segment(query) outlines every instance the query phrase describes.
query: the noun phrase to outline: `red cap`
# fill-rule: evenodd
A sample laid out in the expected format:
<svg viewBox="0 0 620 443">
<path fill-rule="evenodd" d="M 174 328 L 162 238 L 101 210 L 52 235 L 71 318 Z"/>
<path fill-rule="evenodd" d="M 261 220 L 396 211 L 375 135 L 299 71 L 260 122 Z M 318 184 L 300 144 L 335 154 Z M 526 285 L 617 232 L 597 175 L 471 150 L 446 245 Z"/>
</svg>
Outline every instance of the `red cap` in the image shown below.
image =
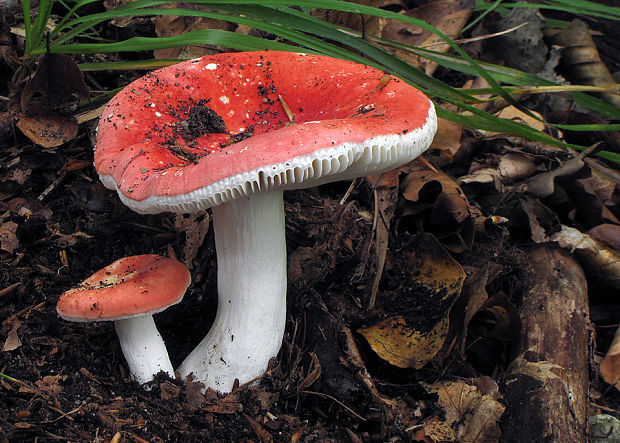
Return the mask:
<svg viewBox="0 0 620 443">
<path fill-rule="evenodd" d="M 166 257 L 155 255 L 140 255 L 122 258 L 107 266 L 82 282 L 79 286 L 64 293 L 59 299 L 57 305 L 57 312 L 63 319 L 73 321 L 83 321 L 116 320 L 142 315 L 154 314 L 180 302 L 191 281 L 190 271 L 180 262 Z"/>
<path fill-rule="evenodd" d="M 252 193 L 275 188 L 292 189 L 384 171 L 412 160 L 428 147 L 436 129 L 436 119 L 433 105 L 425 95 L 405 82 L 368 66 L 323 56 L 272 51 L 218 54 L 188 61 L 155 71 L 133 82 L 110 101 L 99 122 L 94 164 L 103 183 L 111 189 L 117 189 L 124 203 L 138 212 L 155 213 L 164 211 L 187 212 L 203 209 Z M 279 96 L 283 99 L 295 115 L 294 123 L 290 124 Z"/>
</svg>

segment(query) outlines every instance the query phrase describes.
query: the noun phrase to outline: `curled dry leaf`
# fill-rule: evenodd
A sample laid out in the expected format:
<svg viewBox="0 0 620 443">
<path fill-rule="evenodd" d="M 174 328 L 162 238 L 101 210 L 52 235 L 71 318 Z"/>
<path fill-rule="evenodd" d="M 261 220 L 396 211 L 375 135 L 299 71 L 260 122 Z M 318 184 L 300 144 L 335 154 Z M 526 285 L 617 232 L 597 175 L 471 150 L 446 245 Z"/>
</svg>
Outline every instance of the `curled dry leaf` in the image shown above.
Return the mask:
<svg viewBox="0 0 620 443">
<path fill-rule="evenodd" d="M 594 277 L 601 279 L 609 285 L 620 290 L 620 250 L 610 244 L 583 233 L 574 228 L 562 226 L 560 231 L 553 234 L 549 237 L 549 240 L 558 243 L 560 247 L 574 251 L 580 261 Z"/>
<path fill-rule="evenodd" d="M 600 366 L 601 375 L 606 382 L 616 387 L 616 389 L 620 390 L 620 327 L 616 331 L 613 341 L 608 350 L 605 357 L 601 363 Z"/>
<path fill-rule="evenodd" d="M 474 380 L 474 384 L 469 384 L 462 381 L 448 382 L 439 382 L 427 387 L 428 392 L 435 393 L 439 396 L 437 404 L 444 410 L 446 423 L 456 429 L 456 440 L 464 443 L 483 442 L 495 442 L 500 441 L 501 433 L 499 426 L 499 421 L 506 408 L 498 401 L 501 397 L 497 384 L 488 377 L 482 377 Z"/>
<path fill-rule="evenodd" d="M 443 345 L 449 329 L 449 315 L 451 307 L 460 294 L 465 276 L 463 269 L 431 235 L 421 234 L 416 236 L 413 244 L 415 249 L 406 259 L 411 278 L 399 292 L 399 298 L 389 300 L 381 298 L 382 305 L 390 305 L 389 316 L 370 327 L 358 330 L 368 342 L 374 351 L 383 359 L 396 366 L 403 368 L 421 368 L 436 355 Z"/>
<path fill-rule="evenodd" d="M 21 325 L 21 322 L 15 317 L 13 317 L 12 324 L 11 328 L 7 335 L 7 337 L 3 346 L 2 351 L 6 352 L 15 350 L 20 347 L 22 343 L 17 333 L 17 331 Z"/>
<path fill-rule="evenodd" d="M 539 198 L 543 198 L 551 196 L 555 191 L 555 179 L 558 177 L 563 177 L 571 175 L 580 170 L 584 165 L 584 158 L 588 155 L 594 152 L 598 145 L 594 145 L 578 154 L 573 158 L 564 162 L 556 168 L 544 173 L 537 174 L 527 181 L 517 187 L 518 192 L 522 192 L 527 193 Z"/>
<path fill-rule="evenodd" d="M 465 315 L 462 321 L 463 322 L 461 336 L 461 346 L 460 353 L 465 356 L 465 350 L 468 326 L 475 314 L 479 311 L 489 298 L 486 290 L 486 286 L 489 276 L 489 265 L 488 263 L 482 268 L 476 269 L 465 279 L 462 291 L 464 297 L 467 301 L 467 305 L 465 311 Z"/>
<path fill-rule="evenodd" d="M 193 269 L 193 261 L 196 257 L 205 237 L 209 230 L 210 222 L 209 212 L 204 211 L 187 214 L 179 214 L 175 217 L 174 228 L 176 232 L 185 232 L 185 242 L 183 250 L 183 262 L 189 269 Z"/>
<path fill-rule="evenodd" d="M 67 54 L 47 53 L 39 58 L 38 67 L 35 74 L 22 90 L 20 99 L 21 115 L 17 123 L 17 127 L 36 144 L 48 148 L 59 146 L 75 138 L 78 130 L 78 122 L 72 114 L 75 110 L 80 99 L 89 99 L 89 90 L 84 81 L 83 74 L 75 62 Z"/>
<path fill-rule="evenodd" d="M 536 172 L 536 165 L 530 157 L 522 154 L 510 152 L 500 156 L 493 156 L 486 161 L 484 166 L 479 166 L 470 170 L 469 174 L 463 176 L 458 179 L 458 184 L 483 184 L 492 183 L 499 192 L 503 192 L 503 186 L 517 180 L 530 176 Z M 485 165 L 490 162 L 490 166 Z"/>
<path fill-rule="evenodd" d="M 607 205 L 614 206 L 617 204 L 612 200 L 615 198 L 615 191 L 616 185 L 610 181 L 605 179 L 601 176 L 592 176 L 585 178 L 579 179 L 562 184 L 565 190 L 576 210 L 574 217 L 587 226 L 595 226 L 604 223 L 615 223 L 620 224 L 620 220 L 613 213 Z"/>
<path fill-rule="evenodd" d="M 613 224 L 601 224 L 587 231 L 587 234 L 596 239 L 604 242 L 610 245 L 619 250 L 620 250 L 620 226 Z"/>
<path fill-rule="evenodd" d="M 597 48 L 591 36 L 590 31 L 586 23 L 579 19 L 575 19 L 562 31 L 553 38 L 553 43 L 564 47 L 562 54 L 562 63 L 568 72 L 572 81 L 577 84 L 581 84 L 599 86 L 609 86 L 617 83 L 606 66 L 602 61 Z M 615 93 L 603 93 L 601 98 L 616 106 L 620 106 L 620 96 Z"/>
<path fill-rule="evenodd" d="M 535 243 L 544 243 L 549 241 L 549 235 L 560 230 L 560 223 L 556 213 L 552 211 L 538 199 L 533 198 L 526 196 L 521 196 L 519 200 L 520 205 L 527 217 L 529 225 L 531 238 Z"/>
<path fill-rule="evenodd" d="M 521 320 L 518 311 L 509 298 L 504 294 L 500 292 L 489 298 L 481 307 L 479 311 L 471 321 L 471 325 L 478 336 L 489 337 L 504 341 L 510 340 L 518 336 L 521 330 Z"/>
<path fill-rule="evenodd" d="M 75 62 L 67 54 L 51 53 L 46 53 L 39 58 L 39 64 L 35 75 L 25 86 L 21 95 L 21 110 L 24 115 L 29 115 L 67 113 L 77 104 L 80 98 L 89 99 L 89 90 L 84 81 L 83 74 Z"/>
<path fill-rule="evenodd" d="M 469 18 L 475 5 L 472 0 L 466 1 L 438 1 L 429 3 L 425 5 L 405 12 L 406 16 L 417 18 L 435 27 L 451 38 L 456 38 Z M 436 35 L 413 25 L 394 20 L 386 22 L 382 32 L 382 38 L 398 41 L 408 45 L 422 47 L 441 52 L 446 52 L 450 49 L 449 45 Z M 437 63 L 419 57 L 407 51 L 395 50 L 387 48 L 390 52 L 396 53 L 400 57 L 414 66 L 421 69 L 428 75 L 432 75 L 438 67 Z"/>
<path fill-rule="evenodd" d="M 461 140 L 463 129 L 462 125 L 442 118 L 438 118 L 438 129 L 436 134 L 429 149 L 432 153 L 433 150 L 438 151 L 446 159 L 451 162 L 461 146 Z"/>
<path fill-rule="evenodd" d="M 471 214 L 467 198 L 455 180 L 441 171 L 434 171 L 415 163 L 411 167 L 411 172 L 401 181 L 401 191 L 405 201 L 400 218 L 401 228 L 409 224 L 416 226 L 423 226 L 426 231 L 431 232 L 439 238 L 446 247 L 453 252 L 462 252 L 470 247 L 473 241 L 474 229 L 474 221 Z M 407 220 L 410 216 L 415 220 Z"/>
</svg>

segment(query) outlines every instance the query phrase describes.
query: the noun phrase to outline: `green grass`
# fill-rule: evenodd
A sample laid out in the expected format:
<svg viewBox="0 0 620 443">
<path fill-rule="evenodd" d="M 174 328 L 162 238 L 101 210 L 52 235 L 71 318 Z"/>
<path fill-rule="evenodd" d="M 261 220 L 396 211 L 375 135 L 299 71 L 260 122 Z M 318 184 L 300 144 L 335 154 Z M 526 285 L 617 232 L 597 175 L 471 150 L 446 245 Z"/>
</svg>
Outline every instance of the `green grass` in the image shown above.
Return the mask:
<svg viewBox="0 0 620 443">
<path fill-rule="evenodd" d="M 516 105 L 525 112 L 530 112 L 517 104 L 511 95 L 515 87 L 558 86 L 549 81 L 517 70 L 474 61 L 453 41 L 434 27 L 414 18 L 384 10 L 339 0 L 308 0 L 286 1 L 269 0 L 243 1 L 228 0 L 214 1 L 190 0 L 184 3 L 202 6 L 202 10 L 161 7 L 169 2 L 162 0 L 137 0 L 102 13 L 80 15 L 80 8 L 100 0 L 84 0 L 66 3 L 53 0 L 41 0 L 35 20 L 31 22 L 30 1 L 23 0 L 26 33 L 25 60 L 32 59 L 46 51 L 73 54 L 96 54 L 144 51 L 190 45 L 215 45 L 236 50 L 274 50 L 311 52 L 354 61 L 386 70 L 423 90 L 436 102 L 439 116 L 475 128 L 518 135 L 536 141 L 583 150 L 582 146 L 568 145 L 542 132 L 520 123 L 495 117 L 472 106 L 478 100 L 474 92 L 455 88 L 427 75 L 386 50 L 390 46 L 413 53 L 454 71 L 483 77 L 490 86 L 489 92 Z M 145 17 L 159 15 L 176 15 L 217 19 L 249 26 L 280 37 L 280 42 L 222 30 L 195 30 L 178 36 L 163 38 L 136 37 L 116 42 L 107 42 L 94 38 L 102 24 L 117 17 Z M 313 7 L 317 7 L 391 19 L 418 26 L 437 35 L 451 47 L 451 54 L 440 53 L 374 37 L 363 38 L 358 32 L 323 21 L 306 13 Z M 502 13 L 520 7 L 537 7 L 543 10 L 560 10 L 616 20 L 620 19 L 620 8 L 613 8 L 585 0 L 552 0 L 535 3 L 523 3 L 511 1 L 478 1 L 475 8 L 482 14 L 490 10 Z M 562 90 L 580 105 L 614 119 L 620 120 L 620 110 L 585 92 Z M 109 69 L 150 69 L 168 64 L 170 61 L 145 60 L 137 61 L 81 65 L 82 70 Z M 602 131 L 619 130 L 618 125 L 556 125 L 561 129 L 577 131 Z M 66 12 L 47 36 L 46 27 L 52 8 L 57 4 L 64 5 Z M 620 164 L 620 155 L 604 151 L 602 156 Z M 469 113 L 463 114 L 448 110 L 444 104 L 450 104 Z"/>
</svg>

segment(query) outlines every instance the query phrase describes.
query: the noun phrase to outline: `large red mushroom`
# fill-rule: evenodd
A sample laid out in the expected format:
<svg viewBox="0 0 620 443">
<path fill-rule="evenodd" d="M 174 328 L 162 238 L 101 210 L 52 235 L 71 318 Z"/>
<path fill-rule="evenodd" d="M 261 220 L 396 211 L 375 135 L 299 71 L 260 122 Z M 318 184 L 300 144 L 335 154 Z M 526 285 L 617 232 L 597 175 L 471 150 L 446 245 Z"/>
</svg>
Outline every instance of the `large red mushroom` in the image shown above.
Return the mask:
<svg viewBox="0 0 620 443">
<path fill-rule="evenodd" d="M 285 326 L 286 288 L 286 259 L 283 190 L 304 188 L 389 170 L 413 160 L 429 147 L 436 129 L 434 105 L 425 95 L 404 81 L 367 66 L 323 56 L 283 52 L 247 52 L 207 56 L 155 71 L 131 83 L 112 99 L 104 111 L 99 124 L 94 163 L 104 185 L 117 191 L 123 203 L 139 213 L 190 212 L 212 207 L 218 266 L 218 313 L 210 332 L 178 368 L 182 377 L 191 373 L 208 387 L 225 392 L 231 390 L 236 378 L 241 384 L 260 376 L 280 348 Z M 287 104 L 294 116 L 292 123 L 283 104 Z"/>
</svg>

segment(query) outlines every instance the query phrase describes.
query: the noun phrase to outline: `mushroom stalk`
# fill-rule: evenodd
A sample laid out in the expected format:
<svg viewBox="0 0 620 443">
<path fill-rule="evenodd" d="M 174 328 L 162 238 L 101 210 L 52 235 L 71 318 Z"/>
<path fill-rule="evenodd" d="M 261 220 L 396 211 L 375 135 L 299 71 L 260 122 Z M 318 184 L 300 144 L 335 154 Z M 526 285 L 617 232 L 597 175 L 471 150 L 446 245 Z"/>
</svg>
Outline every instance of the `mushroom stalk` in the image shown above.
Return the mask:
<svg viewBox="0 0 620 443">
<path fill-rule="evenodd" d="M 142 384 L 152 381 L 155 375 L 161 371 L 167 372 L 169 376 L 174 377 L 174 370 L 169 358 L 165 344 L 156 327 L 152 315 L 147 315 L 117 320 L 113 322 L 130 372 L 135 380 Z"/>
<path fill-rule="evenodd" d="M 241 384 L 248 382 L 264 373 L 271 358 L 276 356 L 280 348 L 285 327 L 286 307 L 286 252 L 283 192 L 279 190 L 258 193 L 250 197 L 241 197 L 228 203 L 213 207 L 213 223 L 216 245 L 218 269 L 218 310 L 214 324 L 207 335 L 182 363 L 178 370 L 183 380 L 192 372 L 196 380 L 204 383 L 206 388 L 211 388 L 223 392 L 231 392 L 235 379 Z"/>
</svg>

